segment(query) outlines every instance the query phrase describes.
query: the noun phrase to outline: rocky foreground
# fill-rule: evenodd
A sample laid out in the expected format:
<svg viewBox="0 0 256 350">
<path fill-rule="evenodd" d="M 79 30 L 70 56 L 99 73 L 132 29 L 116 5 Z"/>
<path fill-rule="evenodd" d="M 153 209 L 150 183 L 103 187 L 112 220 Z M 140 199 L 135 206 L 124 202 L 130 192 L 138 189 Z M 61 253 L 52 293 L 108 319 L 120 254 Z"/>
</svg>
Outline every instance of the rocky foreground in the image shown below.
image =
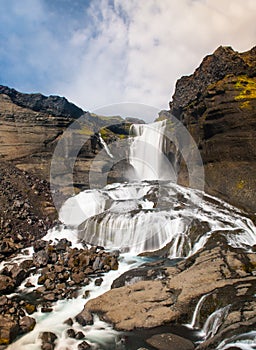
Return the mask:
<svg viewBox="0 0 256 350">
<path fill-rule="evenodd" d="M 71 242 L 65 239 L 61 239 L 58 243 L 54 244 L 50 242 L 42 240 L 38 240 L 34 243 L 33 248 L 34 253 L 26 258 L 26 253 L 23 257 L 22 262 L 14 260 L 5 263 L 0 275 L 0 345 L 8 345 L 18 337 L 34 329 L 36 322 L 33 317 L 33 313 L 39 310 L 44 313 L 48 313 L 53 311 L 52 306 L 54 302 L 65 299 L 76 298 L 81 288 L 89 284 L 93 277 L 95 286 L 100 286 L 103 280 L 101 275 L 105 272 L 118 269 L 118 252 L 107 253 L 101 248 L 97 247 L 71 248 Z M 54 342 L 57 338 L 53 333 L 48 340 L 49 332 L 42 333 L 42 349 L 54 349 Z M 76 319 L 81 325 L 92 324 L 93 320 L 92 315 L 87 316 L 83 311 Z M 84 339 L 84 334 L 76 334 L 72 329 L 68 331 L 68 336 L 78 339 Z M 73 320 L 67 320 L 68 324 L 72 327 Z M 84 294 L 84 298 L 88 297 L 88 292 Z M 19 289 L 22 283 L 23 288 Z M 80 346 L 78 349 L 85 349 Z"/>
</svg>

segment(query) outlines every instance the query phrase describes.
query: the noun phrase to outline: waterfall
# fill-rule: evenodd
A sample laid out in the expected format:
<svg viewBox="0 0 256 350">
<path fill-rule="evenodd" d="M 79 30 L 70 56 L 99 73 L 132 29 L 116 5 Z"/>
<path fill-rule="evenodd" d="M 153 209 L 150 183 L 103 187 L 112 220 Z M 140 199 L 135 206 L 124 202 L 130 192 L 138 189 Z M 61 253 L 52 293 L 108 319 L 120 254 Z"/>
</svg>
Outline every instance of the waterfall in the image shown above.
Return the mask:
<svg viewBox="0 0 256 350">
<path fill-rule="evenodd" d="M 208 295 L 209 297 L 210 293 L 203 295 L 199 300 L 194 311 L 191 322 L 188 326 L 191 328 L 195 328 L 197 326 L 197 322 L 199 318 L 200 314 L 200 311 L 204 302 L 204 301 L 207 297 Z"/>
<path fill-rule="evenodd" d="M 204 325 L 202 330 L 205 335 L 205 339 L 207 339 L 213 337 L 217 332 L 219 328 L 227 316 L 231 305 L 228 305 L 224 307 L 217 310 L 210 315 L 207 319 Z"/>
<path fill-rule="evenodd" d="M 249 219 L 241 216 L 234 207 L 226 207 L 225 203 L 219 200 L 214 203 L 202 197 L 198 191 L 183 187 L 170 182 L 158 184 L 146 181 L 137 183 L 111 184 L 100 190 L 87 190 L 66 202 L 61 211 L 64 224 L 70 224 L 81 211 L 81 219 L 77 222 L 79 226 L 79 236 L 85 242 L 103 246 L 109 249 L 119 249 L 137 254 L 162 248 L 168 244 L 168 257 L 173 258 L 190 256 L 203 247 L 209 238 L 216 231 L 224 231 L 228 230 L 229 234 L 225 233 L 228 239 L 233 231 L 236 236 L 236 242 L 230 241 L 232 247 L 238 240 L 246 249 L 249 245 L 256 244 L 255 228 Z M 205 230 L 201 230 L 201 223 L 207 223 Z M 71 208 L 75 208 L 73 213 Z"/>
<path fill-rule="evenodd" d="M 109 149 L 108 145 L 106 143 L 102 137 L 100 133 L 99 134 L 99 138 L 102 145 L 106 152 L 110 158 L 113 158 L 113 156 Z"/>
<path fill-rule="evenodd" d="M 255 350 L 256 346 L 256 331 L 249 331 L 249 332 L 236 335 L 232 336 L 231 338 L 225 339 L 218 345 L 217 349 L 220 350 L 224 350 L 234 348 L 238 348 L 242 350 Z"/>
<path fill-rule="evenodd" d="M 166 140 L 165 136 L 166 120 L 161 121 L 150 124 L 132 124 L 130 131 L 130 135 L 135 137 L 132 138 L 129 153 L 129 163 L 133 166 L 135 173 L 135 178 L 139 180 L 176 180 L 176 175 L 174 170 L 164 152 Z"/>
</svg>

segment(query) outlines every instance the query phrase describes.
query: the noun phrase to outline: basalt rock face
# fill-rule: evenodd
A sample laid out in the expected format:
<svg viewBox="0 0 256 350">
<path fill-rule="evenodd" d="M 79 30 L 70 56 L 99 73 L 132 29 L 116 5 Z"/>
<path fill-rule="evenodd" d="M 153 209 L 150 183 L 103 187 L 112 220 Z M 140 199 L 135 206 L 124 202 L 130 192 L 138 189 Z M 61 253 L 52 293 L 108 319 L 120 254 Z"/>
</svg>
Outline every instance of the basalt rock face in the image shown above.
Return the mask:
<svg viewBox="0 0 256 350">
<path fill-rule="evenodd" d="M 28 94 L 22 93 L 8 87 L 0 85 L 0 94 L 3 94 L 9 96 L 12 102 L 18 106 L 30 109 L 34 111 L 56 116 L 59 117 L 75 118 L 79 118 L 84 112 L 83 110 L 72 103 L 69 102 L 66 98 L 57 96 L 51 96 L 47 97 L 39 93 L 35 94 Z"/>
<path fill-rule="evenodd" d="M 206 191 L 221 197 L 235 205 L 253 212 L 256 210 L 256 203 L 253 197 L 256 186 L 255 172 L 256 168 L 256 59 L 256 47 L 247 52 L 241 53 L 235 52 L 231 47 L 220 47 L 211 55 L 207 56 L 192 75 L 178 80 L 172 102 L 170 104 L 170 112 L 185 125 L 198 145 L 204 165 L 205 175 L 205 187 Z M 182 184 L 187 184 L 185 165 L 181 163 L 179 178 Z"/>
</svg>

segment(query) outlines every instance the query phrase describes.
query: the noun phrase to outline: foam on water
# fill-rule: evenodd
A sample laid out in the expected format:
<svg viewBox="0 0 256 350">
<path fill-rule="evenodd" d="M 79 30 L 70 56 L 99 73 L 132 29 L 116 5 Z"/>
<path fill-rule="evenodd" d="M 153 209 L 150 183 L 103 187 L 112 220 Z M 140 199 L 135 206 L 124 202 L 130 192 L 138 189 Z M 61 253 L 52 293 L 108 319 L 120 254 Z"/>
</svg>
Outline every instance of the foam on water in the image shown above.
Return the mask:
<svg viewBox="0 0 256 350">
<path fill-rule="evenodd" d="M 117 271 L 110 270 L 105 279 L 103 275 L 103 284 L 99 287 L 95 286 L 94 281 L 93 281 L 87 286 L 80 289 L 78 297 L 74 299 L 66 299 L 58 301 L 53 305 L 53 311 L 50 313 L 43 313 L 40 311 L 33 313 L 33 316 L 36 320 L 36 325 L 33 331 L 25 335 L 12 344 L 8 346 L 8 350 L 39 350 L 41 346 L 40 334 L 45 331 L 50 331 L 56 334 L 58 338 L 55 350 L 63 350 L 67 348 L 70 350 L 76 350 L 78 345 L 81 341 L 69 338 L 65 332 L 71 327 L 63 323 L 66 319 L 75 317 L 84 307 L 85 302 L 100 295 L 109 290 L 113 281 L 126 271 L 131 268 L 137 267 L 145 261 L 141 258 L 135 258 L 129 254 L 122 254 L 120 258 L 119 267 Z M 74 323 L 73 328 L 77 331 L 83 331 L 86 335 L 86 341 L 90 341 L 96 350 L 97 348 L 97 343 L 105 344 L 104 346 L 110 342 L 114 343 L 115 338 L 118 334 L 112 327 L 101 321 L 96 316 L 93 326 L 82 327 L 78 323 Z M 82 298 L 85 290 L 90 290 L 90 295 L 86 300 Z M 25 292 L 27 288 L 23 288 L 24 284 L 18 290 Z M 59 229 L 56 233 L 56 237 L 59 237 L 60 232 Z M 38 277 L 35 274 L 34 279 L 30 277 L 30 280 L 34 280 Z M 53 231 L 50 236 L 53 237 Z"/>
<path fill-rule="evenodd" d="M 218 231 L 222 231 L 226 236 L 230 245 L 234 247 L 243 247 L 249 250 L 252 245 L 256 244 L 256 228 L 250 219 L 244 216 L 242 212 L 220 200 L 196 190 L 183 187 L 171 182 L 161 182 L 155 183 L 145 181 L 143 182 L 114 185 L 95 191 L 96 199 L 103 198 L 104 204 L 97 206 L 104 209 L 95 215 L 88 217 L 79 228 L 81 239 L 88 243 L 102 245 L 110 249 L 119 249 L 137 254 L 146 250 L 150 251 L 162 248 L 168 243 L 172 242 L 169 256 L 173 258 L 190 256 L 203 247 L 211 235 Z M 207 223 L 209 229 L 201 234 L 199 228 L 197 236 L 191 234 L 191 229 L 196 222 Z M 77 198 L 79 205 L 83 207 L 83 203 Z"/>
</svg>

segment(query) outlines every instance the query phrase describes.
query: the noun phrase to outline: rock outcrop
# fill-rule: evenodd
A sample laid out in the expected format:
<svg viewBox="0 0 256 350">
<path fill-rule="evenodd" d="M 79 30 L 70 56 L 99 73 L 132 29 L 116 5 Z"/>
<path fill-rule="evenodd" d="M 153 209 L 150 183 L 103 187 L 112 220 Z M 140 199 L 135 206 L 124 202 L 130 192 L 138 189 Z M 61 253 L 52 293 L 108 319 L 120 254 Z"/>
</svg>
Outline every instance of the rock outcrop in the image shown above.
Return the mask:
<svg viewBox="0 0 256 350">
<path fill-rule="evenodd" d="M 101 318 L 113 324 L 117 329 L 129 331 L 138 328 L 149 328 L 172 323 L 190 323 L 197 304 L 202 296 L 207 295 L 202 306 L 196 326 L 202 328 L 208 316 L 220 308 L 229 307 L 229 315 L 222 323 L 219 330 L 229 336 L 240 331 L 239 326 L 244 320 L 249 328 L 255 326 L 254 296 L 252 292 L 256 286 L 256 257 L 254 253 L 246 253 L 241 250 L 233 248 L 227 245 L 226 240 L 222 233 L 216 232 L 203 249 L 196 254 L 172 267 L 165 267 L 165 277 L 161 276 L 153 281 L 141 280 L 119 288 L 115 288 L 95 299 L 89 301 L 85 306 L 87 311 L 99 314 Z M 211 343 L 214 347 L 219 340 L 219 335 L 214 338 L 215 334 L 211 335 Z M 228 328 L 233 322 L 237 324 L 236 329 L 232 328 L 232 333 Z M 140 273 L 140 279 L 143 278 Z"/>
<path fill-rule="evenodd" d="M 176 88 L 170 107 L 170 112 L 186 126 L 196 142 L 201 153 L 205 171 L 205 188 L 207 192 L 221 197 L 235 205 L 246 209 L 252 212 L 256 212 L 256 203 L 254 199 L 254 193 L 256 186 L 255 172 L 256 168 L 256 85 L 256 47 L 247 52 L 241 53 L 235 52 L 231 47 L 219 47 L 213 54 L 205 57 L 202 63 L 191 76 L 183 77 L 177 81 Z M 187 184 L 185 164 L 181 164 L 179 177 L 182 184 Z"/>
</svg>

